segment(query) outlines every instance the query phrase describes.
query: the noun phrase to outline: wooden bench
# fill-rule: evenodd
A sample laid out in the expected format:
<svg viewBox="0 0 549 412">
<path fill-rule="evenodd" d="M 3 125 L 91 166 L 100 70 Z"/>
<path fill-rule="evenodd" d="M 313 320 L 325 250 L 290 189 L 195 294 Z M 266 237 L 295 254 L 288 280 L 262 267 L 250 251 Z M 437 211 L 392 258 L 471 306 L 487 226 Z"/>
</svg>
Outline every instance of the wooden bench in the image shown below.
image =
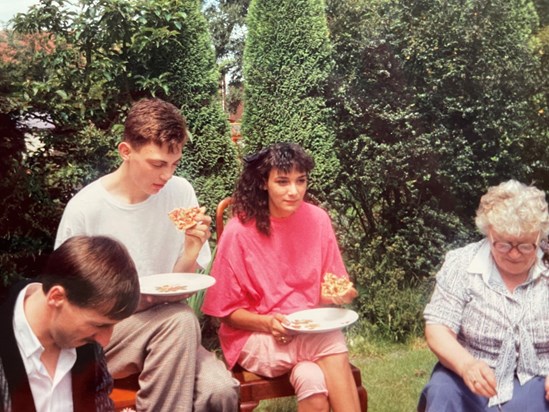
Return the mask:
<svg viewBox="0 0 549 412">
<path fill-rule="evenodd" d="M 237 366 L 233 371 L 233 375 L 240 383 L 240 389 L 239 412 L 251 412 L 259 405 L 260 400 L 265 400 L 290 396 L 294 396 L 295 392 L 289 380 L 289 373 L 275 378 L 268 378 L 256 375 Z M 125 408 L 135 408 L 136 394 L 139 387 L 138 380 L 138 375 L 133 375 L 127 378 L 115 380 L 115 388 L 111 394 L 111 398 L 114 402 L 116 411 L 118 412 Z M 368 399 L 367 392 L 362 384 L 361 373 L 357 367 L 351 364 L 352 373 L 356 384 L 359 397 L 361 412 L 367 412 L 367 405 Z"/>
<path fill-rule="evenodd" d="M 268 378 L 256 375 L 237 366 L 233 371 L 233 375 L 240 381 L 240 412 L 251 412 L 259 405 L 260 400 L 265 400 L 290 396 L 294 396 L 295 392 L 289 380 L 289 373 L 275 378 Z M 356 384 L 359 397 L 361 412 L 367 412 L 367 403 L 368 399 L 366 389 L 362 386 L 361 373 L 358 368 L 351 364 L 352 373 Z"/>
<path fill-rule="evenodd" d="M 116 379 L 114 382 L 114 388 L 110 396 L 114 403 L 115 411 L 119 412 L 120 411 L 125 408 L 131 408 L 135 409 L 136 397 L 136 393 L 139 389 L 138 376 L 137 374 L 121 379 Z"/>
</svg>

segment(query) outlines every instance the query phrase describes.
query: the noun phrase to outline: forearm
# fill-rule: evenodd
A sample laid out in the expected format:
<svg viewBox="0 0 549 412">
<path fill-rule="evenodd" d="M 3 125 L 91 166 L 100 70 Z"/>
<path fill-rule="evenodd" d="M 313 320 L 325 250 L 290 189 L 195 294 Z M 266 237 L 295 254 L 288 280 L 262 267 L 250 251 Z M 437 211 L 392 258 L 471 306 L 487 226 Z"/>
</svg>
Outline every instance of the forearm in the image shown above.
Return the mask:
<svg viewBox="0 0 549 412">
<path fill-rule="evenodd" d="M 462 376 L 468 364 L 476 360 L 458 341 L 454 332 L 446 326 L 439 324 L 427 324 L 425 327 L 425 335 L 428 345 L 432 351 L 438 358 L 442 365 L 451 370 L 460 376 Z"/>
<path fill-rule="evenodd" d="M 202 243 L 188 241 L 183 247 L 183 251 L 176 262 L 173 271 L 176 272 L 184 272 L 193 273 L 200 267 L 197 261 L 200 251 L 202 247 Z"/>
<path fill-rule="evenodd" d="M 268 333 L 272 333 L 273 325 L 275 319 L 275 315 L 262 315 L 254 313 L 244 309 L 238 309 L 220 320 L 225 323 L 234 328 L 257 332 Z"/>
<path fill-rule="evenodd" d="M 197 262 L 197 255 L 189 254 L 190 255 L 184 254 L 177 260 L 172 271 L 177 272 L 182 272 L 193 273 L 200 267 Z"/>
</svg>

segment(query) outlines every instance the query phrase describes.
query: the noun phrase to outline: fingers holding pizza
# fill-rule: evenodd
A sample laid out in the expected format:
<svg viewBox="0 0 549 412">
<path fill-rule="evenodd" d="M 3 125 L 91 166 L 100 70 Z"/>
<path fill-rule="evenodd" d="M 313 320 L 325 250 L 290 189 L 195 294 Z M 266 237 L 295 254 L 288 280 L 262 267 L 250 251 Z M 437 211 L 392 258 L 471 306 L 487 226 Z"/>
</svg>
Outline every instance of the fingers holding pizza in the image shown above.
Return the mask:
<svg viewBox="0 0 549 412">
<path fill-rule="evenodd" d="M 357 297 L 358 293 L 353 284 L 348 278 L 341 276 L 341 277 L 331 273 L 326 273 L 321 284 L 321 291 L 320 304 L 334 304 L 339 305 L 351 303 L 353 299 Z"/>
<path fill-rule="evenodd" d="M 184 207 L 173 209 L 168 215 L 178 230 L 185 231 L 186 237 L 194 237 L 201 240 L 201 245 L 210 238 L 210 226 L 212 219 L 205 213 L 206 209 L 203 207 L 196 206 L 194 207 L 184 208 Z"/>
</svg>

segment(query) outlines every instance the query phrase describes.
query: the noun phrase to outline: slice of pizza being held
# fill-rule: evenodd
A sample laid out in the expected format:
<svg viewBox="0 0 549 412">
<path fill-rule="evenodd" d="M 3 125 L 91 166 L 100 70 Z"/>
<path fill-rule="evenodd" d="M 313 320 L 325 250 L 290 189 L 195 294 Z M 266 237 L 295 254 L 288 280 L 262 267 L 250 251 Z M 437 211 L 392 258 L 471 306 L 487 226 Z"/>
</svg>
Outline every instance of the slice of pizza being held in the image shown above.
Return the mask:
<svg viewBox="0 0 549 412">
<path fill-rule="evenodd" d="M 321 285 L 321 292 L 322 296 L 331 297 L 344 296 L 349 290 L 353 288 L 353 283 L 348 279 L 344 277 L 339 277 L 331 273 L 326 273 L 324 276 L 323 281 Z"/>
<path fill-rule="evenodd" d="M 172 210 L 168 215 L 178 229 L 184 231 L 193 227 L 197 225 L 197 223 L 194 219 L 200 212 L 200 208 L 196 206 L 197 207 L 183 208 L 177 208 Z"/>
</svg>

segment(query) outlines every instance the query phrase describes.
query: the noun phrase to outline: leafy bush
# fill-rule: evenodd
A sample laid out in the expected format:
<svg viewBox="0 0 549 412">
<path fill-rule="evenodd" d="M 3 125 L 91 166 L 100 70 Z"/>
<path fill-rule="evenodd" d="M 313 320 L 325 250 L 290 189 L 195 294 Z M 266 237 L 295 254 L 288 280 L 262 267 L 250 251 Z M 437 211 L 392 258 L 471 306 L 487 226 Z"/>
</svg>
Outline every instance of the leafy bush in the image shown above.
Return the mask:
<svg viewBox="0 0 549 412">
<path fill-rule="evenodd" d="M 57 226 L 65 204 L 79 189 L 96 178 L 113 170 L 118 164 L 116 145 L 122 135 L 123 121 L 132 102 L 142 97 L 157 96 L 178 105 L 186 116 L 194 139 L 185 149 L 183 166 L 177 172 L 188 177 L 194 185 L 200 200 L 212 214 L 218 201 L 230 193 L 238 167 L 235 149 L 230 139 L 228 123 L 221 110 L 217 88 L 218 76 L 205 20 L 200 14 L 199 3 L 193 0 L 120 2 L 113 0 L 81 0 L 77 9 L 60 0 L 44 0 L 16 17 L 9 33 L 11 60 L 1 62 L 2 68 L 9 67 L 9 72 L 0 71 L 0 114 L 8 119 L 10 127 L 2 130 L 4 141 L 13 148 L 2 161 L 8 165 L 9 175 L 2 183 L 2 189 L 14 203 L 1 213 L 2 221 L 9 221 L 9 226 L 2 230 L 0 261 L 4 283 L 17 276 L 34 274 L 41 256 L 50 252 Z M 42 120 L 48 127 L 32 132 L 42 145 L 36 152 L 27 153 L 24 140 L 27 129 L 23 120 Z"/>
<path fill-rule="evenodd" d="M 337 223 L 348 266 L 362 293 L 357 309 L 384 335 L 400 341 L 409 333 L 421 331 L 423 306 L 430 294 L 429 279 L 436 271 L 447 249 L 475 239 L 473 216 L 480 197 L 488 186 L 513 177 L 527 182 L 532 178 L 538 159 L 547 155 L 547 147 L 535 146 L 537 154 L 527 151 L 533 141 L 541 142 L 536 126 L 539 121 L 535 103 L 539 101 L 540 59 L 533 44 L 537 21 L 535 11 L 528 2 L 500 0 L 487 4 L 470 1 L 417 0 L 412 2 L 328 0 L 328 13 L 335 65 L 330 82 L 330 105 L 335 111 L 337 137 L 334 147 L 341 159 L 341 172 L 332 190 Z"/>
</svg>

